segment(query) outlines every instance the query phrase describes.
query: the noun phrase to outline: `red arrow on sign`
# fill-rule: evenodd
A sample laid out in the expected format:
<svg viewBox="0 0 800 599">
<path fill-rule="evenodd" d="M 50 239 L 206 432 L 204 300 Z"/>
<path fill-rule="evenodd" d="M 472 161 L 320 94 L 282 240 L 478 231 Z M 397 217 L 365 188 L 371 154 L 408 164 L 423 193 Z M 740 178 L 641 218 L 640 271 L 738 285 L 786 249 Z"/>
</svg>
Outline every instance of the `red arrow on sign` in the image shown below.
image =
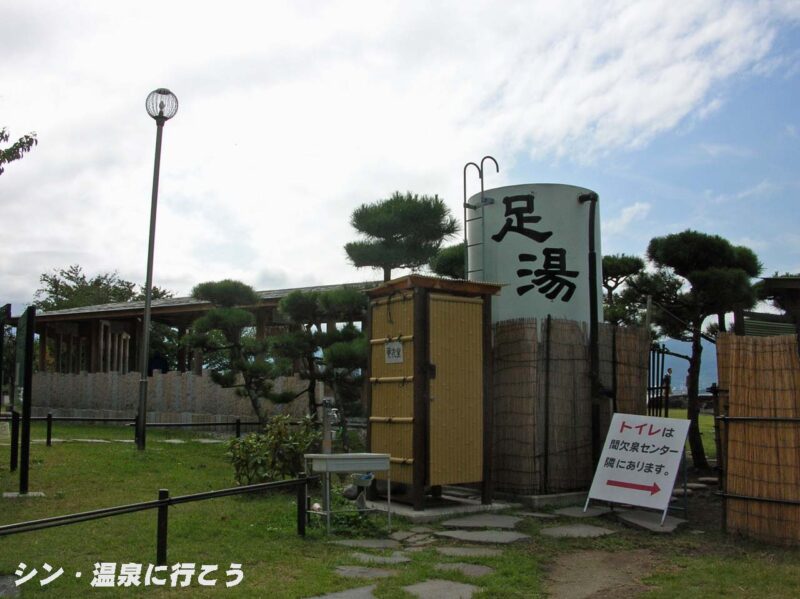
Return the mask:
<svg viewBox="0 0 800 599">
<path fill-rule="evenodd" d="M 607 485 L 612 486 L 630 489 L 650 492 L 652 496 L 660 491 L 660 488 L 655 481 L 652 485 L 645 485 L 627 482 L 623 481 L 611 480 L 607 480 Z"/>
</svg>

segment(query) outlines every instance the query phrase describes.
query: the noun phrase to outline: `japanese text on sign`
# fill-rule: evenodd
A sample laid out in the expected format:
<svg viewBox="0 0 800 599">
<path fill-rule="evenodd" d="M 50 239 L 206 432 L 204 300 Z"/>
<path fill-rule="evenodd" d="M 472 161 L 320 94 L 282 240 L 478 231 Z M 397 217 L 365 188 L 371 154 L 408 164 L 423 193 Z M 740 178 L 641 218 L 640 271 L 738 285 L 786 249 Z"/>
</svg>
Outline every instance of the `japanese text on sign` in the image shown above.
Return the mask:
<svg viewBox="0 0 800 599">
<path fill-rule="evenodd" d="M 516 288 L 517 294 L 521 296 L 534 289 L 552 301 L 558 298 L 563 302 L 570 302 L 576 289 L 575 279 L 580 272 L 567 269 L 567 250 L 562 247 L 547 247 L 542 250 L 541 268 L 534 268 L 533 263 L 539 261 L 539 256 L 533 253 L 519 253 L 518 258 L 520 265 L 516 272 L 519 278 L 530 278 L 530 282 L 520 285 Z M 499 231 L 490 237 L 499 244 L 510 232 L 529 238 L 532 242 L 540 244 L 549 240 L 554 232 L 528 226 L 539 224 L 543 217 L 534 214 L 534 195 L 530 194 L 510 196 L 503 198 L 505 223 Z"/>
<path fill-rule="evenodd" d="M 689 425 L 689 420 L 662 418 L 625 414 L 614 414 L 600 460 L 597 467 L 590 492 L 590 498 L 664 510 L 668 506 L 681 458 Z"/>
<path fill-rule="evenodd" d="M 385 363 L 389 364 L 396 363 L 403 363 L 403 346 L 401 341 L 387 341 L 385 344 Z"/>
</svg>

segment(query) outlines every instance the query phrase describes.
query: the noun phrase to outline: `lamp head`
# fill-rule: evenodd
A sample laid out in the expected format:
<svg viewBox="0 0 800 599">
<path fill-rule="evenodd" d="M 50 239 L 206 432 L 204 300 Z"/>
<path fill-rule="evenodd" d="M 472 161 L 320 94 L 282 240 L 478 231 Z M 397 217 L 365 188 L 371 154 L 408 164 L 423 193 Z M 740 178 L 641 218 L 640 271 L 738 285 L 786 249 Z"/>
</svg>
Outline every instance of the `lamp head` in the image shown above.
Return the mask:
<svg viewBox="0 0 800 599">
<path fill-rule="evenodd" d="M 178 102 L 177 97 L 168 89 L 164 88 L 160 88 L 153 91 L 147 96 L 146 103 L 146 109 L 148 114 L 153 118 L 158 120 L 162 119 L 165 121 L 174 117 L 178 109 Z"/>
</svg>

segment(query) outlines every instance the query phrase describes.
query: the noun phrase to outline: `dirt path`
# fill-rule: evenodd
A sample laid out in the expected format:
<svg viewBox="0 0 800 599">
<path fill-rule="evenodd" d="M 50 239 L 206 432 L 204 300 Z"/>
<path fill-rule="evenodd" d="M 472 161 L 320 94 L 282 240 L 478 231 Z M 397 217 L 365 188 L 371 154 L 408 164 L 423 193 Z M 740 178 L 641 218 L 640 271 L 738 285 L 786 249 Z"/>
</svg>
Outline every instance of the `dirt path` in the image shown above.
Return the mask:
<svg viewBox="0 0 800 599">
<path fill-rule="evenodd" d="M 649 550 L 641 550 L 612 552 L 599 550 L 566 553 L 558 557 L 550 569 L 545 588 L 550 598 L 557 599 L 580 599 L 589 598 L 596 599 L 628 597 L 635 597 L 648 588 L 639 581 L 654 570 L 655 558 Z"/>
</svg>

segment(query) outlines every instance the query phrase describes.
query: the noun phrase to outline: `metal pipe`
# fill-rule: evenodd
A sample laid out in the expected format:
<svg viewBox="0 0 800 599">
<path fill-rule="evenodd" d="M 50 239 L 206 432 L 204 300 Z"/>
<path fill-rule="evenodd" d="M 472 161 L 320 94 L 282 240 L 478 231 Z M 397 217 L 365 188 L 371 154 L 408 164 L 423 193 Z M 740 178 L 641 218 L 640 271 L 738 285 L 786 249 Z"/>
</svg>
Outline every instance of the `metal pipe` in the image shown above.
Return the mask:
<svg viewBox="0 0 800 599">
<path fill-rule="evenodd" d="M 552 319 L 549 313 L 546 321 L 545 354 L 545 369 L 544 374 L 545 378 L 544 399 L 544 453 L 543 476 L 543 492 L 547 494 L 549 485 L 549 448 L 550 444 L 549 437 L 550 390 L 550 373 L 551 351 L 551 327 Z"/>
<path fill-rule="evenodd" d="M 591 192 L 579 196 L 578 200 L 581 204 L 589 202 L 589 250 L 588 257 L 589 265 L 590 335 L 590 370 L 592 413 L 592 444 L 593 462 L 597 463 L 600 457 L 599 396 L 600 387 L 599 382 L 598 308 L 599 304 L 597 289 L 598 279 L 595 231 L 596 213 L 596 206 L 599 199 L 597 193 Z"/>
<path fill-rule="evenodd" d="M 480 169 L 481 189 L 481 207 L 483 207 L 485 202 L 484 201 L 484 162 L 488 159 L 495 163 L 496 168 L 496 172 L 499 173 L 499 166 L 497 162 L 494 157 L 487 155 L 482 158 L 481 163 Z"/>
<path fill-rule="evenodd" d="M 196 501 L 273 489 L 278 489 L 307 484 L 308 482 L 318 480 L 319 476 L 311 476 L 295 479 L 255 484 L 187 495 L 149 501 L 105 508 L 78 513 L 58 516 L 0 526 L 0 536 L 50 528 L 125 514 L 133 513 L 150 509 L 159 508 L 163 505 L 174 505 Z"/>
<path fill-rule="evenodd" d="M 464 279 L 468 278 L 468 245 L 467 228 L 468 224 L 467 219 L 467 210 L 468 208 L 473 210 L 477 208 L 467 204 L 466 175 L 469 166 L 472 165 L 478 170 L 479 177 L 482 182 L 482 172 L 480 167 L 474 162 L 469 162 L 464 165 L 463 172 L 463 198 L 464 232 Z"/>
<path fill-rule="evenodd" d="M 148 375 L 148 367 L 152 289 L 152 282 L 158 189 L 163 128 L 166 119 L 162 117 L 156 117 L 157 131 L 152 191 L 146 279 L 145 290 L 145 302 L 140 350 L 140 375 L 137 433 L 136 434 L 137 447 L 140 451 L 145 449 Z"/>
<path fill-rule="evenodd" d="M 164 566 L 167 564 L 167 539 L 168 529 L 169 491 L 166 489 L 160 489 L 158 493 L 158 499 L 160 503 L 158 507 L 157 520 L 157 537 L 156 560 L 157 565 Z"/>
<path fill-rule="evenodd" d="M 725 499 L 733 499 L 747 501 L 751 501 L 787 505 L 800 506 L 800 500 L 769 498 L 745 495 L 733 494 L 722 492 L 715 492 L 714 494 L 722 497 Z"/>
<path fill-rule="evenodd" d="M 20 440 L 20 476 L 19 491 L 20 495 L 27 495 L 29 487 L 29 478 L 30 456 L 32 391 L 34 329 L 36 308 L 32 306 L 27 308 L 22 318 L 25 318 L 25 339 L 20 340 L 21 334 L 18 328 L 17 343 L 24 342 L 24 364 L 22 376 L 22 385 L 23 389 Z"/>
</svg>

